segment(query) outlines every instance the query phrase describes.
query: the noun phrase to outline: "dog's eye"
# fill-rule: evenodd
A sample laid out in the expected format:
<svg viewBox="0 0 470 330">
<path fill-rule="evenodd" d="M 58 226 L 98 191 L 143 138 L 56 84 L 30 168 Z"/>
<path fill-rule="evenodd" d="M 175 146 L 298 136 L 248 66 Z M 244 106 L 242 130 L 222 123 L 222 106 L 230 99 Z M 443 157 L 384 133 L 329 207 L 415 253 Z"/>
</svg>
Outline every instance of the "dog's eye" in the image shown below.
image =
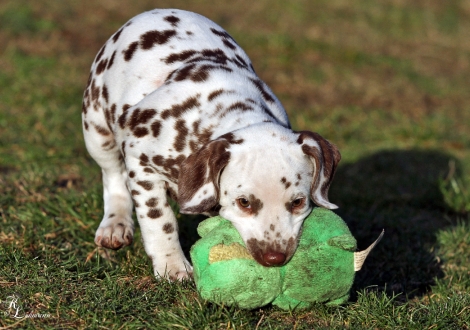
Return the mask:
<svg viewBox="0 0 470 330">
<path fill-rule="evenodd" d="M 250 206 L 250 202 L 245 198 L 238 198 L 237 201 L 238 205 L 243 208 L 249 208 Z"/>
<path fill-rule="evenodd" d="M 292 201 L 291 205 L 293 209 L 302 207 L 303 206 L 305 202 L 305 198 L 298 198 L 293 201 Z"/>
</svg>

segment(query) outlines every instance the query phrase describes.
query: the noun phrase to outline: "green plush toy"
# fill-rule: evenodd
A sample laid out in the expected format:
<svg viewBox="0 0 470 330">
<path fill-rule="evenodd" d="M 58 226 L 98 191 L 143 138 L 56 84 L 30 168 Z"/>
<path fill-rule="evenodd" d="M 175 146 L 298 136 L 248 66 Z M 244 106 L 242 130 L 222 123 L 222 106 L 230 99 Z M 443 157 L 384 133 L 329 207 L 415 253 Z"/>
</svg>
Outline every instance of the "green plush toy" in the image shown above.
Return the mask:
<svg viewBox="0 0 470 330">
<path fill-rule="evenodd" d="M 198 233 L 202 237 L 192 248 L 190 253 L 194 269 L 194 277 L 198 291 L 204 299 L 229 305 L 235 304 L 241 308 L 252 309 L 271 303 L 283 309 L 308 308 L 313 302 L 324 302 L 330 305 L 338 305 L 347 301 L 356 271 L 360 269 L 368 253 L 378 242 L 384 233 L 365 251 L 356 252 L 356 241 L 342 219 L 330 210 L 316 207 L 304 222 L 301 236 L 297 250 L 290 261 L 281 267 L 265 267 L 257 263 L 247 250 L 238 232 L 229 221 L 219 217 L 210 218 L 200 223 Z"/>
</svg>

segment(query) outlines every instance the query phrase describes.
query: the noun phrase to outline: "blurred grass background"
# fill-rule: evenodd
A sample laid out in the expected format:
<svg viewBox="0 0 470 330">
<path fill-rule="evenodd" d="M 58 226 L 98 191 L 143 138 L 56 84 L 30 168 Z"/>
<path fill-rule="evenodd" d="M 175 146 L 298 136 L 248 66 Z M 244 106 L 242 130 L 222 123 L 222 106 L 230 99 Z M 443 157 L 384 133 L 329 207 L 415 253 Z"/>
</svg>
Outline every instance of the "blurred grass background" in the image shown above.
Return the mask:
<svg viewBox="0 0 470 330">
<path fill-rule="evenodd" d="M 13 293 L 20 295 L 24 311 L 50 313 L 51 318 L 16 320 L 0 314 L 0 327 L 45 328 L 185 328 L 189 329 L 248 328 L 339 328 L 468 329 L 470 325 L 470 164 L 470 86 L 470 1 L 458 0 L 380 0 L 204 1 L 148 1 L 2 0 L 0 8 L 0 302 Z M 187 9 L 203 14 L 224 27 L 248 53 L 259 76 L 269 84 L 286 108 L 295 130 L 315 130 L 338 146 L 343 156 L 329 199 L 340 206 L 338 212 L 347 222 L 361 249 L 367 247 L 384 227 L 385 235 L 356 277 L 349 305 L 331 309 L 320 305 L 309 311 L 283 312 L 269 306 L 252 312 L 202 302 L 191 283 L 173 284 L 154 282 L 150 265 L 138 236 L 132 247 L 111 253 L 94 248 L 93 237 L 102 215 L 100 171 L 84 148 L 80 120 L 81 99 L 93 58 L 110 35 L 135 14 L 158 7 Z M 186 250 L 196 240 L 194 219 L 180 216 L 181 229 L 189 239 L 184 242 Z"/>
</svg>

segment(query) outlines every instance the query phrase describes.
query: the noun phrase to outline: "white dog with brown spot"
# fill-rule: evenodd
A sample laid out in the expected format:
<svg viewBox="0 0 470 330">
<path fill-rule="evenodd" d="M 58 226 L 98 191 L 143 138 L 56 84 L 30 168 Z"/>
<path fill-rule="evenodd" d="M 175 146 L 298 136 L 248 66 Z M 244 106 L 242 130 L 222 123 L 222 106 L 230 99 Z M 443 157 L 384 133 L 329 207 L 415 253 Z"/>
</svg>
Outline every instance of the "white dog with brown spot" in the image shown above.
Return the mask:
<svg viewBox="0 0 470 330">
<path fill-rule="evenodd" d="M 132 212 L 134 206 L 140 226 L 146 252 L 152 260 L 155 276 L 181 280 L 191 274 L 192 268 L 184 255 L 179 242 L 177 221 L 167 201 L 168 195 L 179 203 L 181 213 L 220 214 L 234 224 L 254 258 L 263 266 L 277 266 L 286 263 L 295 251 L 302 222 L 312 209 L 312 203 L 331 209 L 337 207 L 328 201 L 328 189 L 340 158 L 337 148 L 315 132 L 292 132 L 285 110 L 270 89 L 256 75 L 248 57 L 227 32 L 211 21 L 197 14 L 173 9 L 158 9 L 135 16 L 108 40 L 95 58 L 83 101 L 83 129 L 87 149 L 102 169 L 104 194 L 104 216 L 94 239 L 98 246 L 116 249 L 132 243 L 134 230 Z"/>
</svg>

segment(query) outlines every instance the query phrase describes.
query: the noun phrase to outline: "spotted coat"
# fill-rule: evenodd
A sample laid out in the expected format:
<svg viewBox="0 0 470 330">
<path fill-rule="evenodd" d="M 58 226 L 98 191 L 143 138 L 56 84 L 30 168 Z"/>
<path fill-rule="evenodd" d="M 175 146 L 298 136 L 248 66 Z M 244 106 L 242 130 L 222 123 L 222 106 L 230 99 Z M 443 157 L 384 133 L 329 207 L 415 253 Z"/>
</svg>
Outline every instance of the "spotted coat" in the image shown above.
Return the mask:
<svg viewBox="0 0 470 330">
<path fill-rule="evenodd" d="M 175 9 L 157 9 L 134 17 L 122 27 L 104 44 L 93 62 L 83 101 L 82 114 L 84 135 L 87 149 L 102 169 L 104 192 L 104 216 L 95 236 L 96 245 L 116 249 L 132 243 L 134 228 L 132 212 L 134 206 L 141 227 L 145 250 L 152 260 L 156 276 L 181 279 L 191 273 L 191 266 L 184 256 L 179 243 L 177 222 L 166 198 L 171 198 L 178 202 L 182 213 L 220 214 L 234 223 L 256 260 L 266 266 L 282 264 L 288 260 L 295 249 L 301 223 L 312 207 L 310 200 L 321 206 L 335 208 L 327 199 L 328 188 L 340 157 L 336 147 L 314 132 L 293 132 L 281 103 L 263 81 L 257 76 L 247 55 L 227 32 L 211 21 L 197 14 Z"/>
</svg>

